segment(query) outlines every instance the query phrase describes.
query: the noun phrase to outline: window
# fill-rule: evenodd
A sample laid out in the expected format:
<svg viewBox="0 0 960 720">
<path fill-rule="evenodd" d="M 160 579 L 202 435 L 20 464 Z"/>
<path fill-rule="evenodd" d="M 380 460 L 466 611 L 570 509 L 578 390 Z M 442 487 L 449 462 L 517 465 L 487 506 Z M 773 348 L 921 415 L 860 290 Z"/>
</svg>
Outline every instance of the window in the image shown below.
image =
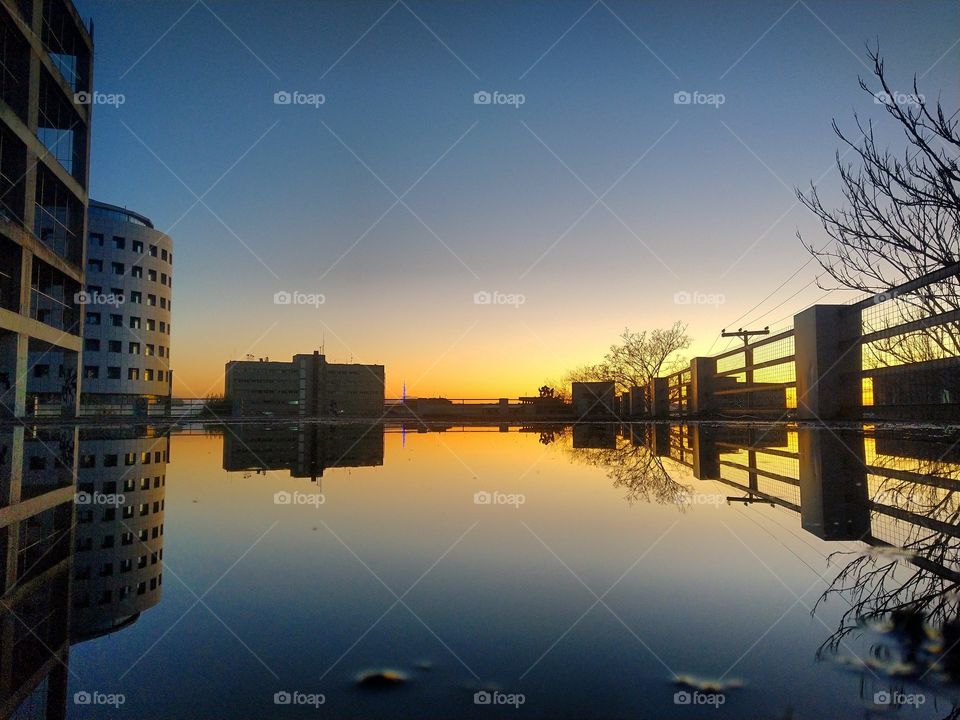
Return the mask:
<svg viewBox="0 0 960 720">
<path fill-rule="evenodd" d="M 168 278 L 166 274 L 165 273 L 161 273 L 161 284 L 163 285 L 167 285 L 168 283 Z"/>
<path fill-rule="evenodd" d="M 87 290 L 88 294 L 93 295 L 98 294 L 102 292 L 102 287 L 97 285 L 88 285 Z"/>
<path fill-rule="evenodd" d="M 116 467 L 118 464 L 118 454 L 106 454 L 104 457 L 103 467 Z"/>
<path fill-rule="evenodd" d="M 111 322 L 112 326 L 117 327 L 123 327 L 123 316 L 119 314 L 111 314 Z"/>
<path fill-rule="evenodd" d="M 136 454 L 131 452 L 132 453 L 126 453 L 124 457 L 126 466 L 131 466 L 135 465 L 136 461 Z"/>
<path fill-rule="evenodd" d="M 98 312 L 85 312 L 85 325 L 98 326 L 101 324 L 101 314 Z"/>
<path fill-rule="evenodd" d="M 157 296 L 153 294 L 148 294 L 147 299 L 147 305 L 150 306 L 156 306 L 157 304 Z"/>
<path fill-rule="evenodd" d="M 161 297 L 160 300 L 160 307 L 164 309 L 166 309 L 167 305 L 167 301 L 165 297 Z"/>
<path fill-rule="evenodd" d="M 79 464 L 80 462 L 80 468 L 85 469 L 96 468 L 96 458 L 95 454 L 84 454 L 80 456 Z"/>
<path fill-rule="evenodd" d="M 131 492 L 135 490 L 135 480 L 132 478 L 127 478 L 124 480 L 123 491 L 126 492 Z"/>
<path fill-rule="evenodd" d="M 164 379 L 164 371 L 162 370 L 157 370 L 157 380 L 159 381 L 163 381 Z"/>
<path fill-rule="evenodd" d="M 166 324 L 164 321 L 160 321 L 159 326 L 159 330 L 162 334 L 166 332 Z"/>
<path fill-rule="evenodd" d="M 136 316 L 131 316 L 129 319 L 129 327 L 132 329 L 141 329 L 141 318 Z"/>
<path fill-rule="evenodd" d="M 146 329 L 150 331 L 154 331 L 156 328 L 156 324 L 155 320 L 151 319 L 147 319 L 146 324 Z"/>
<path fill-rule="evenodd" d="M 143 270 L 142 266 L 135 265 L 131 267 L 131 276 L 134 278 L 143 278 Z"/>
<path fill-rule="evenodd" d="M 155 356 L 155 346 L 152 344 L 145 344 L 144 354 L 147 356 Z"/>
<path fill-rule="evenodd" d="M 157 271 L 153 269 L 148 269 L 148 279 L 153 282 L 157 282 Z"/>
<path fill-rule="evenodd" d="M 98 352 L 100 349 L 100 339 L 88 338 L 84 342 L 84 350 L 88 352 Z"/>
<path fill-rule="evenodd" d="M 115 542 L 114 535 L 108 535 L 103 538 L 101 545 L 101 549 L 106 549 L 114 547 Z M 112 575 L 112 564 L 110 564 L 111 570 Z"/>
<path fill-rule="evenodd" d="M 113 236 L 113 241 L 115 249 L 120 250 L 125 249 L 125 238 L 118 236 Z"/>
<path fill-rule="evenodd" d="M 149 252 L 151 257 L 157 257 L 158 253 L 158 247 L 155 245 L 151 244 L 149 247 Z"/>
<path fill-rule="evenodd" d="M 116 518 L 116 508 L 110 508 L 104 509 L 102 517 L 102 522 L 113 522 Z M 113 540 L 113 536 L 110 536 L 110 540 L 111 544 L 109 547 L 112 547 Z M 109 546 L 104 545 L 103 547 L 107 547 Z"/>
<path fill-rule="evenodd" d="M 131 291 L 130 295 L 130 299 L 132 303 L 141 304 L 142 302 L 142 293 L 139 291 Z"/>
<path fill-rule="evenodd" d="M 117 380 L 121 379 L 121 367 L 112 366 L 107 368 L 107 379 Z"/>
<path fill-rule="evenodd" d="M 139 368 L 128 368 L 128 380 L 139 380 Z"/>
<path fill-rule="evenodd" d="M 148 451 L 144 451 L 141 456 L 141 462 L 144 464 L 151 464 L 151 453 Z M 149 489 L 149 478 L 144 478 L 144 484 L 141 489 Z"/>
<path fill-rule="evenodd" d="M 168 260 L 168 253 L 166 249 L 161 249 L 161 258 L 164 262 Z"/>
<path fill-rule="evenodd" d="M 164 357 L 166 352 L 165 347 L 161 345 L 160 347 L 159 345 L 158 353 L 159 357 Z"/>
<path fill-rule="evenodd" d="M 145 369 L 144 372 L 144 380 L 147 381 L 153 381 L 154 379 L 154 371 L 151 369 Z"/>
<path fill-rule="evenodd" d="M 111 353 L 122 353 L 122 345 L 121 341 L 117 340 L 108 340 L 108 351 Z"/>
<path fill-rule="evenodd" d="M 132 505 L 125 505 L 122 510 L 122 517 L 125 519 L 129 519 L 133 518 L 134 514 L 134 509 Z"/>
<path fill-rule="evenodd" d="M 99 376 L 99 366 L 85 365 L 84 368 L 83 377 L 86 379 L 97 379 Z"/>
<path fill-rule="evenodd" d="M 132 251 L 136 253 L 143 253 L 143 245 L 142 241 L 134 240 L 132 242 Z"/>
<path fill-rule="evenodd" d="M 89 242 L 92 247 L 94 245 L 102 247 L 104 242 L 104 238 L 103 234 L 97 233 L 89 233 Z"/>
<path fill-rule="evenodd" d="M 94 258 L 88 258 L 88 271 L 95 272 L 103 272 L 103 260 Z"/>
<path fill-rule="evenodd" d="M 129 354 L 138 355 L 140 354 L 140 342 L 130 342 L 128 348 Z"/>
<path fill-rule="evenodd" d="M 36 378 L 41 378 L 48 377 L 49 375 L 50 366 L 47 364 L 35 364 L 33 367 L 33 376 Z"/>
<path fill-rule="evenodd" d="M 123 275 L 125 272 L 125 267 L 123 263 L 113 262 L 111 264 L 113 274 L 119 275 Z"/>
</svg>

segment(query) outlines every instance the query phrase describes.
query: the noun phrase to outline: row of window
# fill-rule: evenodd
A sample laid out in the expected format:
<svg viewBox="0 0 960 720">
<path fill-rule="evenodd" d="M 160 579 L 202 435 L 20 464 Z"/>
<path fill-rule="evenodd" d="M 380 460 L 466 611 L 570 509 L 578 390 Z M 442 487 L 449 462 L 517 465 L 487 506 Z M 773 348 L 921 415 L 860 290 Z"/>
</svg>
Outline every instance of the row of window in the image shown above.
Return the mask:
<svg viewBox="0 0 960 720">
<path fill-rule="evenodd" d="M 113 287 L 109 292 L 120 302 L 129 302 L 135 304 L 144 304 L 142 291 L 131 291 L 128 297 L 123 289 Z M 159 296 L 148 293 L 145 305 L 156 306 L 159 304 L 160 309 L 172 309 L 172 301 L 163 296 Z M 88 294 L 95 297 L 103 294 L 103 287 L 95 285 L 88 285 L 87 290 Z"/>
<path fill-rule="evenodd" d="M 108 495 L 117 493 L 117 481 L 108 481 L 102 483 L 101 492 Z M 123 493 L 134 492 L 137 488 L 137 483 L 136 478 L 126 478 L 123 482 Z M 96 467 L 95 462 L 95 456 L 89 455 L 82 455 L 80 468 L 91 468 Z M 85 492 L 91 494 L 95 492 L 95 486 L 93 482 L 78 482 L 78 492 Z M 165 475 L 154 477 L 152 483 L 154 489 L 165 487 Z M 147 490 L 151 489 L 151 477 L 144 477 L 140 479 L 139 490 Z"/>
<path fill-rule="evenodd" d="M 144 451 L 139 454 L 140 464 L 146 465 L 153 463 L 169 462 L 167 451 L 154 450 L 156 451 Z M 97 467 L 95 454 L 81 454 L 80 459 L 80 468 L 84 469 Z M 120 455 L 113 453 L 103 455 L 102 467 L 115 467 L 119 466 Z M 138 454 L 134 452 L 130 452 L 123 456 L 125 466 L 131 466 L 137 464 Z M 165 482 L 165 476 L 161 476 L 164 484 Z"/>
<path fill-rule="evenodd" d="M 147 269 L 147 275 L 148 279 L 153 282 L 158 282 L 162 285 L 172 288 L 172 277 L 166 273 L 159 273 L 154 269 Z M 87 269 L 91 272 L 104 273 L 104 260 L 96 258 L 88 258 Z M 115 275 L 122 276 L 126 274 L 126 267 L 124 263 L 111 261 L 111 272 Z M 139 279 L 143 279 L 143 267 L 139 265 L 132 265 L 130 268 L 130 277 Z"/>
<path fill-rule="evenodd" d="M 91 599 L 89 593 L 80 593 L 75 596 L 74 603 L 74 607 L 78 609 L 86 609 L 91 607 Z M 107 589 L 102 591 L 98 598 L 97 604 L 100 606 L 112 605 L 114 596 L 112 590 Z M 126 585 L 118 589 L 116 597 L 117 601 L 121 601 L 129 598 L 133 592 L 132 586 Z M 162 585 L 162 572 L 156 577 L 149 580 L 149 589 L 152 591 Z M 136 591 L 136 595 L 143 595 L 147 592 L 148 582 L 142 581 L 137 584 Z"/>
<path fill-rule="evenodd" d="M 131 504 L 120 507 L 122 519 L 131 519 L 135 517 L 145 517 L 151 513 L 151 503 L 140 503 L 136 508 Z M 76 517 L 79 525 L 94 523 L 94 510 L 90 508 L 77 509 Z M 101 522 L 111 522 L 117 519 L 117 507 L 107 507 L 102 510 Z M 153 501 L 152 508 L 153 513 L 159 513 L 165 509 L 165 500 Z M 104 536 L 104 543 L 102 547 L 113 547 L 113 535 Z"/>
<path fill-rule="evenodd" d="M 142 375 L 142 380 L 150 382 L 162 382 L 172 377 L 167 371 L 148 368 L 143 370 Z M 100 367 L 95 365 L 85 365 L 83 369 L 83 379 L 100 379 Z M 118 366 L 107 366 L 105 378 L 111 380 L 122 380 L 122 369 Z M 141 368 L 131 367 L 127 369 L 127 380 L 137 381 L 141 380 Z"/>
<path fill-rule="evenodd" d="M 143 355 L 148 356 L 169 357 L 166 346 L 146 343 L 143 346 Z M 84 352 L 99 352 L 101 349 L 101 343 L 100 339 L 94 338 L 87 338 L 84 342 Z M 109 340 L 107 346 L 108 353 L 122 353 L 122 341 L 118 340 Z M 128 343 L 128 353 L 135 355 L 141 354 L 141 343 L 132 341 Z"/>
<path fill-rule="evenodd" d="M 157 321 L 153 319 L 148 319 L 144 322 L 142 318 L 138 316 L 129 316 L 128 323 L 130 329 L 145 329 L 149 331 L 156 331 L 159 326 L 159 333 L 170 334 L 172 324 L 165 321 Z M 101 326 L 103 318 L 100 312 L 88 312 L 85 313 L 85 324 L 93 326 Z M 110 314 L 111 327 L 124 327 L 123 315 L 119 314 Z"/>
<path fill-rule="evenodd" d="M 149 255 L 155 258 L 159 257 L 162 260 L 172 264 L 172 253 L 163 248 L 159 248 L 154 244 L 149 244 L 148 249 Z M 103 233 L 90 233 L 90 246 L 104 247 L 105 239 Z M 115 250 L 126 250 L 126 238 L 119 236 L 112 236 L 112 244 Z M 131 251 L 142 256 L 144 253 L 144 245 L 142 241 L 136 240 L 131 240 Z"/>
<path fill-rule="evenodd" d="M 121 546 L 132 546 L 135 537 L 143 544 L 146 544 L 150 538 L 157 539 L 163 536 L 164 532 L 164 524 L 162 523 L 149 530 L 145 528 L 140 530 L 135 536 L 132 531 L 121 534 Z M 78 537 L 76 541 L 76 550 L 80 552 L 93 551 L 93 539 L 90 537 Z M 107 536 L 110 540 L 103 539 L 104 547 L 114 547 L 113 536 Z M 147 555 L 142 555 L 138 563 L 140 569 L 146 566 L 145 559 Z M 159 548 L 159 558 L 162 560 L 163 549 Z M 156 551 L 151 555 L 157 555 Z"/>
</svg>

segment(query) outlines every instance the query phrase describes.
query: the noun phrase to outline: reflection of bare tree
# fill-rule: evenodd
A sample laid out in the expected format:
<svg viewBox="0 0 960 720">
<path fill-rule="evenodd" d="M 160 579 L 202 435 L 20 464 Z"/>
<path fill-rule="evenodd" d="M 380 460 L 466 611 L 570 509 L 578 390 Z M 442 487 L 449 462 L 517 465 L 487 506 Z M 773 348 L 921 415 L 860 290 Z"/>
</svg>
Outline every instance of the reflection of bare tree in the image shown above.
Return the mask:
<svg viewBox="0 0 960 720">
<path fill-rule="evenodd" d="M 833 595 L 842 598 L 848 605 L 835 632 L 821 645 L 817 657 L 837 652 L 849 636 L 871 635 L 869 657 L 861 661 L 864 668 L 893 682 L 931 683 L 960 681 L 960 627 L 957 590 L 960 585 L 960 495 L 952 488 L 960 475 L 960 466 L 938 460 L 910 460 L 900 457 L 878 457 L 872 464 L 873 481 L 871 497 L 871 525 L 873 533 L 899 539 L 896 546 L 885 544 L 875 537 L 865 538 L 870 544 L 866 550 L 834 553 L 829 559 L 843 558 L 847 561 L 814 606 L 814 612 Z M 946 718 L 960 718 L 960 708 L 954 707 Z"/>
<path fill-rule="evenodd" d="M 611 449 L 581 448 L 568 448 L 575 461 L 586 465 L 605 468 L 615 487 L 627 489 L 626 498 L 630 505 L 637 501 L 665 504 L 671 503 L 683 508 L 688 504 L 691 486 L 676 482 L 664 467 L 661 459 L 645 444 L 634 445 L 627 441 L 618 439 L 616 447 Z"/>
</svg>

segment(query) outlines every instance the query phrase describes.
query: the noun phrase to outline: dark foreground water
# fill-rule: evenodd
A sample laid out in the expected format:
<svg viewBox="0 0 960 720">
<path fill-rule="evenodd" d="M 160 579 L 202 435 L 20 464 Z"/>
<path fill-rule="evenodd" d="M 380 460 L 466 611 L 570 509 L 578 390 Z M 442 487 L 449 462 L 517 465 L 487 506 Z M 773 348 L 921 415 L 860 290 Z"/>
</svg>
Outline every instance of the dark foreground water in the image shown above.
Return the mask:
<svg viewBox="0 0 960 720">
<path fill-rule="evenodd" d="M 276 423 L 162 433 L 151 427 L 103 431 L 64 429 L 22 437 L 22 497 L 49 492 L 51 468 L 30 456 L 57 453 L 75 432 L 79 497 L 59 517 L 20 529 L 19 558 L 27 594 L 4 603 L 5 708 L 24 717 L 114 718 L 788 718 L 949 717 L 957 700 L 957 643 L 958 449 L 926 432 L 819 430 L 792 427 L 603 426 L 522 429 L 288 425 Z M 58 529 L 71 537 L 65 559 L 56 566 Z"/>
</svg>

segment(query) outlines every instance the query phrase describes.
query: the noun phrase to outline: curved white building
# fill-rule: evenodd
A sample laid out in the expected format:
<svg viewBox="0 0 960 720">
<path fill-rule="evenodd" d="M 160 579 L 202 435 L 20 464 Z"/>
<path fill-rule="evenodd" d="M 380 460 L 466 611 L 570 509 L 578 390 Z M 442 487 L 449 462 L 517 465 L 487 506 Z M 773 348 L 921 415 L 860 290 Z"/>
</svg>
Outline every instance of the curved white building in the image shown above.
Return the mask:
<svg viewBox="0 0 960 720">
<path fill-rule="evenodd" d="M 173 254 L 171 237 L 155 229 L 149 218 L 129 210 L 91 199 L 88 211 L 88 234 L 81 385 L 81 409 L 85 414 L 99 412 L 147 414 L 153 408 L 168 410 L 172 384 L 170 365 Z"/>
</svg>

